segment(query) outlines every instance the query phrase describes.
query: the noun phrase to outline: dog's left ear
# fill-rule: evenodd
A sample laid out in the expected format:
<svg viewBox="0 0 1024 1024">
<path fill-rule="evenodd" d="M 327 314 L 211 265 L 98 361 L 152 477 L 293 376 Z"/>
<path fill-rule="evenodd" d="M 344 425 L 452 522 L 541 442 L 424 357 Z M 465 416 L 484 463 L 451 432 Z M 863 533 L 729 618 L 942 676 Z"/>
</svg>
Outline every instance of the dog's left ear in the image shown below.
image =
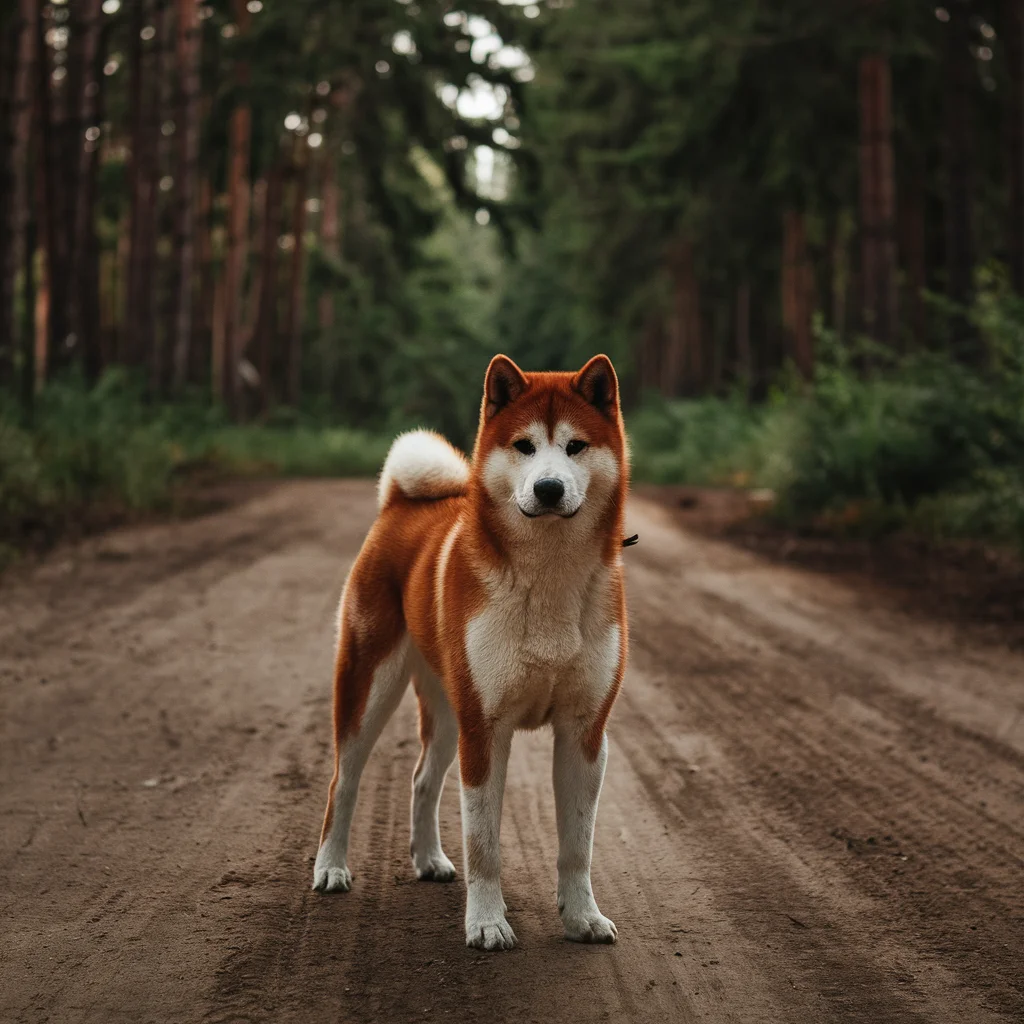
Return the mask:
<svg viewBox="0 0 1024 1024">
<path fill-rule="evenodd" d="M 486 372 L 484 392 L 484 420 L 488 421 L 523 394 L 529 386 L 527 379 L 517 365 L 507 356 L 500 354 L 493 357 Z"/>
<path fill-rule="evenodd" d="M 590 404 L 594 406 L 606 416 L 613 417 L 618 413 L 619 397 L 617 377 L 611 362 L 607 355 L 599 354 L 589 360 L 573 379 L 573 388 Z"/>
</svg>

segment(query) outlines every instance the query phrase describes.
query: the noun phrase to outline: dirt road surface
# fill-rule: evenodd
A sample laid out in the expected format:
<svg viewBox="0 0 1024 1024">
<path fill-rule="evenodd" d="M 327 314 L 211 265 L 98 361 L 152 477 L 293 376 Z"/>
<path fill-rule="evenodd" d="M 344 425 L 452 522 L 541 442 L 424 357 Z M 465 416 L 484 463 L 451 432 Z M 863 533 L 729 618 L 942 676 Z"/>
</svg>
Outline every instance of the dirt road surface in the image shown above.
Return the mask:
<svg viewBox="0 0 1024 1024">
<path fill-rule="evenodd" d="M 239 505 L 193 521 L 120 530 L 58 552 L 36 567 L 10 573 L 0 590 L 0 1022 L 372 1021 L 983 1022 L 1024 1019 L 1024 656 L 915 617 L 841 581 L 786 568 L 680 530 L 659 506 L 636 499 L 627 522 L 641 543 L 626 552 L 632 625 L 632 662 L 610 726 L 610 763 L 598 821 L 593 882 L 601 907 L 619 926 L 617 946 L 583 947 L 563 941 L 554 900 L 556 853 L 548 733 L 522 734 L 514 746 L 503 826 L 504 890 L 520 945 L 513 953 L 484 955 L 462 945 L 463 884 L 415 883 L 407 855 L 409 782 L 418 751 L 411 694 L 386 731 L 364 776 L 350 859 L 357 881 L 349 895 L 311 893 L 311 867 L 330 768 L 330 673 L 335 610 L 341 583 L 373 514 L 373 486 L 364 482 L 314 482 L 267 487 Z M 442 832 L 451 858 L 461 863 L 455 772 L 443 802 Z"/>
</svg>

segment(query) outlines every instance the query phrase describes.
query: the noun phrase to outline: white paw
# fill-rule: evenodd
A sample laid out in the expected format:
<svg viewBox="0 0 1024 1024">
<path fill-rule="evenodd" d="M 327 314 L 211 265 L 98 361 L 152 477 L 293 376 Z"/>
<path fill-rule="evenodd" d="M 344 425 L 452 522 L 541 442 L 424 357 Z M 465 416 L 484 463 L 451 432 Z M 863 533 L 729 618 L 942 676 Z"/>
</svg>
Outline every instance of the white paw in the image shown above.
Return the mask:
<svg viewBox="0 0 1024 1024">
<path fill-rule="evenodd" d="M 517 943 L 516 937 L 508 923 L 503 917 L 490 921 L 476 921 L 467 924 L 467 931 L 466 942 L 467 946 L 490 951 L 505 950 L 512 949 Z"/>
<path fill-rule="evenodd" d="M 350 890 L 352 882 L 352 875 L 347 867 L 325 867 L 315 866 L 312 889 L 325 892 L 346 892 Z"/>
<path fill-rule="evenodd" d="M 453 881 L 456 876 L 456 869 L 448 857 L 441 850 L 432 854 L 424 856 L 413 855 L 413 865 L 418 879 L 422 881 L 449 882 Z"/>
<path fill-rule="evenodd" d="M 617 930 L 614 922 L 595 911 L 592 915 L 575 918 L 563 918 L 566 938 L 572 941 L 591 943 L 615 943 L 617 936 Z"/>
</svg>

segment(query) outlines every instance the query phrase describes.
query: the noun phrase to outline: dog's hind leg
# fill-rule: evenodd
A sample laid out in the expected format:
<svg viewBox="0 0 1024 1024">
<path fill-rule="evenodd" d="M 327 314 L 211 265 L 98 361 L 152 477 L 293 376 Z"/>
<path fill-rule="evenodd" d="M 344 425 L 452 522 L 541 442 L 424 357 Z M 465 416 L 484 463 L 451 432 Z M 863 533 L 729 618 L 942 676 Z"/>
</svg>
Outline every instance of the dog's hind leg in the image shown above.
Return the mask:
<svg viewBox="0 0 1024 1024">
<path fill-rule="evenodd" d="M 422 750 L 413 777 L 411 813 L 411 834 L 410 851 L 416 875 L 420 880 L 448 882 L 455 878 L 455 867 L 442 850 L 439 831 L 439 805 L 447 773 L 454 759 L 458 743 L 458 727 L 456 719 L 438 679 L 424 664 L 416 670 L 413 681 L 419 703 L 419 728 Z"/>
<path fill-rule="evenodd" d="M 342 600 L 341 619 L 334 683 L 335 770 L 330 785 L 320 844 L 314 867 L 313 888 L 324 891 L 348 891 L 352 878 L 347 862 L 349 832 L 361 775 L 373 747 L 401 699 L 409 679 L 410 642 L 399 606 L 381 594 L 356 605 L 354 590 L 350 583 Z M 372 619 L 361 614 L 362 607 L 372 608 Z"/>
</svg>

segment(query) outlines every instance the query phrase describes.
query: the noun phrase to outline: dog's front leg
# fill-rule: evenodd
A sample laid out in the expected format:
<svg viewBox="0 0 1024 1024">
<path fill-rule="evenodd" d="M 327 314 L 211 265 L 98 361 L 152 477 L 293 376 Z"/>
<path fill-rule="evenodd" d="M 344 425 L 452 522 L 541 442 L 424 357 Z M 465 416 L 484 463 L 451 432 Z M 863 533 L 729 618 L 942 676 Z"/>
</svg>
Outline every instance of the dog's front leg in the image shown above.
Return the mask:
<svg viewBox="0 0 1024 1024">
<path fill-rule="evenodd" d="M 461 806 L 464 841 L 465 875 L 467 884 L 466 941 L 468 946 L 489 950 L 511 949 L 516 944 L 516 938 L 505 917 L 506 906 L 503 899 L 500 881 L 500 825 L 507 766 L 512 736 L 511 730 L 502 730 L 491 735 L 485 749 L 481 738 L 460 735 Z"/>
<path fill-rule="evenodd" d="M 603 735 L 595 757 L 591 758 L 579 733 L 571 724 L 556 725 L 553 772 L 559 842 L 558 873 L 558 906 L 567 938 L 574 941 L 611 943 L 616 941 L 616 928 L 613 922 L 601 914 L 593 895 L 590 875 L 596 812 L 607 760 L 608 736 Z"/>
</svg>

